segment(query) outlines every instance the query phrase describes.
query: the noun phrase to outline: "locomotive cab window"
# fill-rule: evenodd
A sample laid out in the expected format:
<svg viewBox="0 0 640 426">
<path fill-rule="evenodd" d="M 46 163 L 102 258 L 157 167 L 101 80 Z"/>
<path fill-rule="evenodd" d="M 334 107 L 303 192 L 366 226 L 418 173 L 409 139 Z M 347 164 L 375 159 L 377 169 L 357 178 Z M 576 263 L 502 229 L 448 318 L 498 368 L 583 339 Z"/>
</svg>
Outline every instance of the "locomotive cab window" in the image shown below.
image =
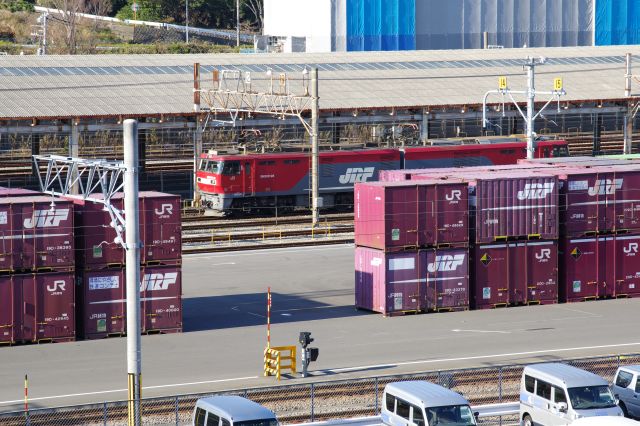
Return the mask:
<svg viewBox="0 0 640 426">
<path fill-rule="evenodd" d="M 236 175 L 240 174 L 240 162 L 238 161 L 227 161 L 223 163 L 222 175 Z"/>
<path fill-rule="evenodd" d="M 217 161 L 211 160 L 203 159 L 200 164 L 200 170 L 202 171 L 219 174 L 220 172 L 221 163 Z"/>
<path fill-rule="evenodd" d="M 552 153 L 553 157 L 565 157 L 569 156 L 569 154 L 567 146 L 554 146 L 552 150 Z"/>
</svg>

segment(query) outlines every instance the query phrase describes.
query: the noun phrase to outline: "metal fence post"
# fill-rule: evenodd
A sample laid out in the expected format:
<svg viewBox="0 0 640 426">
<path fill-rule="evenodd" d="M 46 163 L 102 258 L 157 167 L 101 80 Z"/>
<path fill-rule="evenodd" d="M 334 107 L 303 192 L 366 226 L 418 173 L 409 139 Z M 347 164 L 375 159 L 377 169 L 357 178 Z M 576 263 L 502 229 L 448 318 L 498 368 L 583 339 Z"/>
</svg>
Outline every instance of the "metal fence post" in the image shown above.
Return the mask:
<svg viewBox="0 0 640 426">
<path fill-rule="evenodd" d="M 312 382 L 310 386 L 311 404 L 311 422 L 315 421 L 314 420 L 314 385 Z"/>
<path fill-rule="evenodd" d="M 379 380 L 377 376 L 375 379 L 375 415 L 378 415 L 379 411 Z"/>
<path fill-rule="evenodd" d="M 179 398 L 177 395 L 175 398 L 175 414 L 176 426 L 179 426 Z"/>
<path fill-rule="evenodd" d="M 501 366 L 499 369 L 499 376 L 498 393 L 499 391 L 498 400 L 500 402 L 502 402 L 502 398 L 503 390 L 502 392 L 503 378 L 503 369 Z"/>
<path fill-rule="evenodd" d="M 107 403 L 106 400 L 103 404 L 103 422 L 104 426 L 107 426 L 107 420 L 108 416 L 107 414 L 108 412 L 107 407 Z"/>
</svg>

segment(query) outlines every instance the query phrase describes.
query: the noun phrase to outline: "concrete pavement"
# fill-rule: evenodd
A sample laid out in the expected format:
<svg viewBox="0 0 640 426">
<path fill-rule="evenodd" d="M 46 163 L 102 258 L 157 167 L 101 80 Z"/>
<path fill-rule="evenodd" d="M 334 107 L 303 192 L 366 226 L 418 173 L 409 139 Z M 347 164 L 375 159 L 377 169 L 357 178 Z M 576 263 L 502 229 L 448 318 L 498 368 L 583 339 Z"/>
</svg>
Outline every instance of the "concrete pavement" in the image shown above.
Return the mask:
<svg viewBox="0 0 640 426">
<path fill-rule="evenodd" d="M 610 354 L 640 353 L 640 336 L 636 333 L 640 300 L 629 299 L 549 306 L 538 306 L 492 310 L 385 318 L 379 315 L 356 311 L 353 307 L 353 246 L 331 246 L 222 254 L 188 256 L 184 258 L 184 334 L 143 336 L 143 397 L 276 385 L 275 379 L 262 377 L 262 352 L 266 342 L 266 288 L 271 285 L 273 294 L 272 345 L 296 344 L 299 331 L 311 331 L 320 350 L 319 361 L 310 365 L 316 376 L 307 380 L 328 380 L 367 376 Z M 24 374 L 29 374 L 31 407 L 46 407 L 126 399 L 126 339 L 115 338 L 95 341 L 0 348 L 0 411 L 19 409 L 22 404 Z M 292 384 L 302 379 L 283 381 Z"/>
</svg>

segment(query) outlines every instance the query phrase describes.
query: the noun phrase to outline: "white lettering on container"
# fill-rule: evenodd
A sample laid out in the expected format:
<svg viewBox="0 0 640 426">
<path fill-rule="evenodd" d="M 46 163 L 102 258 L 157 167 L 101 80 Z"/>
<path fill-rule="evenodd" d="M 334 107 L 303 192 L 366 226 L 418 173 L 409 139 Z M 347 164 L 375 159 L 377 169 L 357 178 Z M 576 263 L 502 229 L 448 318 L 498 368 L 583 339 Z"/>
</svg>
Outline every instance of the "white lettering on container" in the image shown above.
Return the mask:
<svg viewBox="0 0 640 426">
<path fill-rule="evenodd" d="M 24 228 L 31 229 L 37 227 L 58 227 L 62 221 L 66 221 L 69 216 L 69 209 L 62 209 L 54 210 L 48 209 L 46 210 L 35 210 L 32 218 L 26 218 L 23 223 Z"/>
</svg>

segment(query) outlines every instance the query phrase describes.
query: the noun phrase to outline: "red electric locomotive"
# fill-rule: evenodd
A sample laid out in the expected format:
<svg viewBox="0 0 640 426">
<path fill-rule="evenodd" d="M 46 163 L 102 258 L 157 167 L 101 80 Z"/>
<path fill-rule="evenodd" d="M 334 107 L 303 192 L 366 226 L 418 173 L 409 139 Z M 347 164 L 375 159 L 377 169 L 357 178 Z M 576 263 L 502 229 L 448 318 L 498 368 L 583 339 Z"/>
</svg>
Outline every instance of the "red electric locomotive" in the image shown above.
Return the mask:
<svg viewBox="0 0 640 426">
<path fill-rule="evenodd" d="M 310 155 L 306 153 L 253 154 L 249 155 L 207 153 L 202 154 L 197 175 L 197 185 L 204 207 L 221 212 L 248 212 L 276 207 L 285 210 L 310 206 Z M 513 164 L 526 156 L 526 143 L 514 138 L 477 139 L 475 144 L 465 145 L 458 141 L 438 141 L 437 145 L 396 149 L 379 149 L 348 151 L 333 151 L 321 152 L 319 156 L 319 191 L 323 208 L 353 208 L 353 183 L 377 180 L 377 171 L 384 170 Z M 537 142 L 536 158 L 568 156 L 568 150 L 566 140 L 542 140 Z"/>
</svg>

